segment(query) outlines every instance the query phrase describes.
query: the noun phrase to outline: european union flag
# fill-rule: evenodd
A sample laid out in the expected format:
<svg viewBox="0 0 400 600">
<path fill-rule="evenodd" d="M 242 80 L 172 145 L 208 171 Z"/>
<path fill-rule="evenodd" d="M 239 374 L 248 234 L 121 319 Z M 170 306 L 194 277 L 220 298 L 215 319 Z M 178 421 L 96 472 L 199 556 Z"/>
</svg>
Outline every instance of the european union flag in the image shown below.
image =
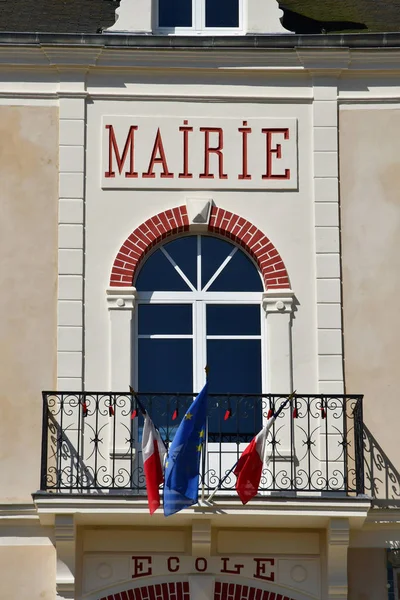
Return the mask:
<svg viewBox="0 0 400 600">
<path fill-rule="evenodd" d="M 164 515 L 168 516 L 198 502 L 200 460 L 202 447 L 205 439 L 205 435 L 207 408 L 207 400 L 208 384 L 206 384 L 188 409 L 181 422 L 169 449 L 165 468 L 164 485 Z"/>
</svg>

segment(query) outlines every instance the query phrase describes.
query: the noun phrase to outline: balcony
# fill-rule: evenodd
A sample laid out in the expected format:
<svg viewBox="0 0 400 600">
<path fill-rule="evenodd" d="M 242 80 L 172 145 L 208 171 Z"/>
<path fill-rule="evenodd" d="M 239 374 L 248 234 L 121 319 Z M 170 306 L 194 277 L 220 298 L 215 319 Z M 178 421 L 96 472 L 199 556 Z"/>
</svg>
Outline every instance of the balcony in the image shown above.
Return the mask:
<svg viewBox="0 0 400 600">
<path fill-rule="evenodd" d="M 194 398 L 192 394 L 162 394 L 140 393 L 135 396 L 128 393 L 92 392 L 44 392 L 41 482 L 41 492 L 62 495 L 109 495 L 122 494 L 134 497 L 146 496 L 141 452 L 142 419 L 137 400 L 145 407 L 158 427 L 167 446 L 171 441 L 183 415 Z M 364 451 L 365 437 L 362 414 L 362 395 L 296 395 L 282 411 L 269 432 L 264 468 L 259 492 L 260 496 L 330 497 L 334 498 L 363 495 L 365 491 L 364 476 Z M 235 496 L 235 476 L 230 471 L 248 443 L 286 398 L 278 395 L 209 394 L 207 438 L 201 460 L 200 484 L 202 495 L 205 499 L 217 489 L 214 501 L 220 497 Z"/>
</svg>

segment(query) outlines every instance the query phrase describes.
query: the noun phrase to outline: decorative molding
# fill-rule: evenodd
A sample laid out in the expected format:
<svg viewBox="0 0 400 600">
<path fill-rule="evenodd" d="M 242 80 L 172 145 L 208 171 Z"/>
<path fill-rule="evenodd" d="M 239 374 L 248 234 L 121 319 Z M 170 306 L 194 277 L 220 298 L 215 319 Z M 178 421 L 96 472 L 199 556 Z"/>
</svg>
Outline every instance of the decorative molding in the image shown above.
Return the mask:
<svg viewBox="0 0 400 600">
<path fill-rule="evenodd" d="M 284 13 L 282 9 L 280 8 L 278 0 L 265 0 L 261 3 L 257 0 L 247 0 L 247 20 L 247 35 L 260 34 L 292 34 L 292 32 L 284 28 L 281 22 Z"/>
<path fill-rule="evenodd" d="M 263 294 L 263 298 L 262 303 L 266 314 L 273 313 L 277 313 L 284 314 L 293 313 L 295 305 L 294 302 L 295 296 L 293 291 L 289 289 L 290 290 L 269 291 Z"/>
<path fill-rule="evenodd" d="M 211 541 L 212 537 L 211 522 L 210 520 L 204 520 L 200 521 L 193 521 L 192 526 L 192 556 L 211 556 Z"/>
<path fill-rule="evenodd" d="M 62 541 L 65 542 L 69 542 L 74 541 L 75 537 L 75 533 L 74 522 L 73 517 L 66 515 L 61 515 L 56 516 L 55 520 L 54 531 L 56 542 Z"/>
<path fill-rule="evenodd" d="M 106 290 L 108 309 L 111 310 L 134 310 L 137 296 L 136 288 L 132 287 L 111 287 Z"/>
<path fill-rule="evenodd" d="M 187 198 L 186 203 L 188 215 L 190 231 L 197 232 L 207 231 L 211 214 L 211 208 L 213 204 L 213 200 L 208 198 Z"/>
<path fill-rule="evenodd" d="M 329 545 L 344 545 L 348 546 L 350 539 L 350 532 L 349 523 L 347 519 L 331 519 L 328 530 L 328 541 Z"/>
<path fill-rule="evenodd" d="M 153 0 L 135 0 L 135 3 L 130 0 L 122 0 L 119 6 L 115 11 L 116 20 L 113 25 L 104 30 L 104 34 L 129 33 L 135 35 L 152 34 L 153 8 L 154 4 Z"/>
</svg>

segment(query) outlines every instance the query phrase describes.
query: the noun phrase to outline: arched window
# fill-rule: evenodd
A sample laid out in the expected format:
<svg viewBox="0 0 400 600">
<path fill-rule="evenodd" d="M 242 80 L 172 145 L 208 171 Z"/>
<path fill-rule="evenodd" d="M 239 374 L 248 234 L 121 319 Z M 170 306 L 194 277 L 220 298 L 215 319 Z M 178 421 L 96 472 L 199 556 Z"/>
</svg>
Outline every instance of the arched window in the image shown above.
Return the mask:
<svg viewBox="0 0 400 600">
<path fill-rule="evenodd" d="M 204 383 L 206 363 L 209 368 L 209 390 L 211 394 L 260 394 L 263 390 L 263 376 L 264 321 L 262 307 L 263 282 L 257 268 L 250 258 L 237 246 L 225 240 L 210 236 L 190 235 L 174 239 L 158 248 L 145 261 L 136 278 L 137 301 L 136 320 L 136 388 L 139 392 L 172 393 L 190 393 L 199 391 Z M 240 433 L 254 434 L 261 427 L 261 399 L 242 402 Z M 220 417 L 209 418 L 209 431 L 221 426 Z M 227 421 L 223 426 L 223 433 L 238 425 Z"/>
</svg>

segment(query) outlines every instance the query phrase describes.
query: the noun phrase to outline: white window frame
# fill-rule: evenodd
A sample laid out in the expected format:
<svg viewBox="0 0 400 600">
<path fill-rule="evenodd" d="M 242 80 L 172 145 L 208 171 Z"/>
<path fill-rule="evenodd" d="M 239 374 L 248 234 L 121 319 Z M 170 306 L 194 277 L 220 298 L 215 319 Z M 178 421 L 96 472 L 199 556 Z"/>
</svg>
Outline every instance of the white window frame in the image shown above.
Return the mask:
<svg viewBox="0 0 400 600">
<path fill-rule="evenodd" d="M 206 20 L 206 0 L 192 0 L 192 27 L 182 27 L 168 28 L 159 26 L 159 0 L 155 0 L 156 23 L 157 25 L 156 29 L 157 33 L 164 35 L 236 35 L 243 35 L 245 27 L 245 3 L 248 0 L 239 0 L 239 26 L 234 28 L 223 27 L 217 28 L 208 28 L 205 26 Z"/>
<path fill-rule="evenodd" d="M 232 339 L 260 339 L 261 369 L 261 393 L 265 393 L 268 388 L 265 351 L 267 347 L 265 340 L 266 333 L 265 320 L 262 315 L 263 309 L 263 292 L 211 292 L 207 290 L 223 270 L 237 251 L 241 251 L 240 247 L 230 241 L 233 247 L 228 256 L 214 273 L 208 282 L 201 289 L 201 262 L 202 258 L 200 242 L 201 234 L 197 234 L 197 280 L 195 288 L 165 250 L 163 246 L 155 248 L 150 255 L 160 249 L 172 264 L 177 272 L 193 291 L 176 291 L 136 292 L 136 304 L 192 304 L 192 334 L 135 335 L 133 340 L 134 346 L 133 376 L 134 386 L 138 390 L 138 346 L 140 338 L 167 339 L 193 339 L 193 390 L 186 390 L 190 392 L 200 391 L 205 382 L 205 373 L 204 368 L 207 362 L 207 340 L 221 338 Z M 206 335 L 206 308 L 208 304 L 241 304 L 255 304 L 260 306 L 260 335 L 232 335 L 222 336 Z M 138 309 L 135 314 L 134 329 L 138 333 Z M 150 393 L 153 390 L 141 390 Z M 257 265 L 252 264 L 256 270 Z"/>
<path fill-rule="evenodd" d="M 290 393 L 293 389 L 292 356 L 292 338 L 291 325 L 294 308 L 294 293 L 291 289 L 260 292 L 246 292 L 246 302 L 252 302 L 251 294 L 255 294 L 254 301 L 261 303 L 266 315 L 262 320 L 262 389 L 263 393 Z M 121 390 L 128 389 L 128 385 L 137 385 L 137 319 L 135 307 L 138 302 L 138 291 L 133 287 L 109 287 L 106 291 L 107 305 L 110 317 L 110 350 L 109 385 L 111 390 Z M 221 302 L 242 302 L 238 292 L 232 293 L 215 292 L 214 300 Z M 179 295 L 179 301 L 183 303 L 182 292 L 168 292 L 170 301 L 176 302 Z M 147 295 L 154 300 L 168 301 L 166 293 L 161 292 L 162 296 L 158 297 L 159 291 Z M 208 292 L 196 292 L 196 297 L 187 300 L 213 299 Z M 140 300 L 146 300 L 145 294 L 141 292 Z"/>
<path fill-rule="evenodd" d="M 152 304 L 174 304 L 190 304 L 193 308 L 192 316 L 193 320 L 192 334 L 170 334 L 134 335 L 134 362 L 133 366 L 134 384 L 138 390 L 138 369 L 139 363 L 138 351 L 139 339 L 143 338 L 158 339 L 191 339 L 193 343 L 193 390 L 184 390 L 190 393 L 199 391 L 205 383 L 206 349 L 208 339 L 260 339 L 261 365 L 261 390 L 263 394 L 268 387 L 267 380 L 267 371 L 264 367 L 267 363 L 265 353 L 266 348 L 265 335 L 265 320 L 262 314 L 262 292 L 245 292 L 241 293 L 225 292 L 158 292 L 151 294 L 137 294 L 137 305 Z M 241 305 L 254 304 L 260 306 L 260 335 L 206 335 L 206 308 L 208 304 L 218 304 L 222 305 L 237 304 Z M 135 331 L 138 331 L 138 311 L 137 309 L 134 322 Z M 153 392 L 149 389 L 139 391 Z"/>
</svg>

